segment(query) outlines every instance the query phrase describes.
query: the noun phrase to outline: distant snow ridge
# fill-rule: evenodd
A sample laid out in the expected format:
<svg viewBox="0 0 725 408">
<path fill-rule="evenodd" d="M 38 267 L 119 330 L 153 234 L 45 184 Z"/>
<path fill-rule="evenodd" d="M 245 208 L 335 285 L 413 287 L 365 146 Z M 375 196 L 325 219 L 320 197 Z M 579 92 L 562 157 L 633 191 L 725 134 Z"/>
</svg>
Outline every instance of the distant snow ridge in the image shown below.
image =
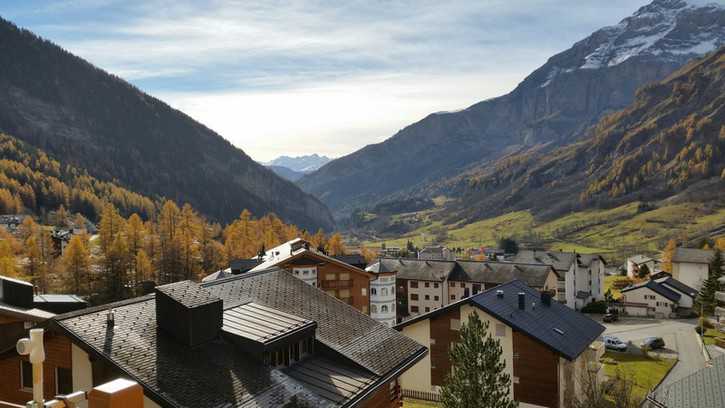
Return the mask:
<svg viewBox="0 0 725 408">
<path fill-rule="evenodd" d="M 616 25 L 602 28 L 573 47 L 581 57 L 569 59 L 562 65 L 549 68 L 539 87 L 547 87 L 558 75 L 581 69 L 599 69 L 618 65 L 633 57 L 651 57 L 678 61 L 706 54 L 725 44 L 725 0 L 714 1 L 710 0 L 656 0 L 642 8 Z"/>
</svg>

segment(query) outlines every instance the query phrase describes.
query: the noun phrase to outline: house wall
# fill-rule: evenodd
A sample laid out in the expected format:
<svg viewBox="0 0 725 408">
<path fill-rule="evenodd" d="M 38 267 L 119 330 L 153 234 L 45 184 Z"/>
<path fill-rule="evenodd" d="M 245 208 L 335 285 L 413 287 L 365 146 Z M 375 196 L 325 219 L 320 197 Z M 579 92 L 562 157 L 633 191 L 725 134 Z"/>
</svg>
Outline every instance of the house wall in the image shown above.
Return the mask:
<svg viewBox="0 0 725 408">
<path fill-rule="evenodd" d="M 402 401 L 400 397 L 399 387 L 397 381 L 393 380 L 386 386 L 381 387 L 374 395 L 363 402 L 359 407 L 366 408 L 398 408 L 402 405 Z"/>
<path fill-rule="evenodd" d="M 394 326 L 396 322 L 396 307 L 397 302 L 396 295 L 396 282 L 395 273 L 382 273 L 377 275 L 376 279 L 370 282 L 370 289 L 369 293 L 370 301 L 370 317 L 390 327 Z"/>
<path fill-rule="evenodd" d="M 622 293 L 624 302 L 641 303 L 647 304 L 649 309 L 649 314 L 655 313 L 655 316 L 671 317 L 675 303 L 661 295 L 646 287 L 641 287 L 636 289 Z M 628 314 L 637 315 L 642 315 L 642 308 L 630 307 L 624 307 Z"/>
<path fill-rule="evenodd" d="M 44 341 L 46 359 L 43 364 L 44 390 L 44 399 L 52 399 L 56 394 L 56 368 L 59 367 L 72 369 L 71 348 L 70 342 L 66 338 L 45 332 Z M 5 358 L 0 359 L 0 401 L 24 405 L 28 401 L 32 399 L 32 389 L 21 389 L 21 361 L 28 361 L 28 357 L 19 355 L 13 352 L 5 353 Z"/>
<path fill-rule="evenodd" d="M 431 375 L 431 354 L 427 353 L 420 361 L 401 375 L 400 380 L 401 388 L 409 390 L 425 392 L 432 392 Z M 430 322 L 429 318 L 410 325 L 403 328 L 402 333 L 420 344 L 430 349 L 431 339 Z"/>
<path fill-rule="evenodd" d="M 701 289 L 703 281 L 708 278 L 709 264 L 688 263 L 680 262 L 672 262 L 672 276 L 683 283 L 699 291 Z"/>
<path fill-rule="evenodd" d="M 571 402 L 574 397 L 581 397 L 586 385 L 587 378 L 600 383 L 603 381 L 603 370 L 599 362 L 605 351 L 601 342 L 594 342 L 573 361 L 569 361 L 561 357 L 559 359 L 559 382 L 560 386 L 559 399 L 559 407 L 568 408 L 572 406 Z"/>
<path fill-rule="evenodd" d="M 577 267 L 576 262 L 573 262 L 569 270 L 564 273 L 565 279 L 565 291 L 566 305 L 572 309 L 576 309 L 576 275 Z M 562 274 L 561 270 L 559 273 Z"/>
<path fill-rule="evenodd" d="M 559 355 L 526 334 L 518 331 L 513 331 L 513 349 L 514 353 L 513 366 L 514 399 L 518 401 L 545 407 L 559 407 L 559 386 L 558 381 Z"/>
<path fill-rule="evenodd" d="M 442 282 L 415 280 L 407 280 L 408 312 L 410 316 L 414 316 L 425 313 L 439 308 L 448 302 L 445 297 L 447 285 Z M 413 299 L 417 296 L 417 300 Z"/>
</svg>

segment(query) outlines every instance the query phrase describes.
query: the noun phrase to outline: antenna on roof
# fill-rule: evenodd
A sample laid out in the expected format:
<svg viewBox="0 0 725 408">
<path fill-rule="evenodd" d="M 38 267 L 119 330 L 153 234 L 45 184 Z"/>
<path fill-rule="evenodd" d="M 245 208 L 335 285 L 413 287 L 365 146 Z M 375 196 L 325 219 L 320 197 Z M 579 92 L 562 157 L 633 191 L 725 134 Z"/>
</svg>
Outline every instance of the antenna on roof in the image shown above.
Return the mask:
<svg viewBox="0 0 725 408">
<path fill-rule="evenodd" d="M 114 327 L 115 323 L 115 313 L 113 309 L 108 309 L 106 316 L 106 319 L 107 327 Z"/>
</svg>

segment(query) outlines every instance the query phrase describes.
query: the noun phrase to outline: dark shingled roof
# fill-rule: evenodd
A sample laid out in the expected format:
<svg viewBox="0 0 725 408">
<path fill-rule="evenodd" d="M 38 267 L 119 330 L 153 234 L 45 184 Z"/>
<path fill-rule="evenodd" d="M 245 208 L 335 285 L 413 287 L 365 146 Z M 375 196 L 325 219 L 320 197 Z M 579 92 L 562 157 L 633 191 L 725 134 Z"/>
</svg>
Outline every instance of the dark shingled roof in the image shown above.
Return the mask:
<svg viewBox="0 0 725 408">
<path fill-rule="evenodd" d="M 544 264 L 553 266 L 558 272 L 568 271 L 575 260 L 577 254 L 572 252 L 533 250 L 520 250 L 515 256 L 511 258 L 511 262 L 534 264 Z"/>
<path fill-rule="evenodd" d="M 656 279 L 657 282 L 665 286 L 680 292 L 693 298 L 697 297 L 698 291 L 691 287 L 669 276 L 663 279 Z"/>
<path fill-rule="evenodd" d="M 187 308 L 193 308 L 215 302 L 219 299 L 218 298 L 202 288 L 200 284 L 190 281 L 183 281 L 155 287 L 157 290 L 165 294 Z"/>
<path fill-rule="evenodd" d="M 642 288 L 648 288 L 657 293 L 674 302 L 678 302 L 682 296 L 680 294 L 654 280 L 649 280 L 649 281 L 635 285 L 630 286 L 621 290 L 622 293 Z"/>
<path fill-rule="evenodd" d="M 298 318 L 317 323 L 316 338 L 320 349 L 310 359 L 286 369 L 272 369 L 221 338 L 194 348 L 185 346 L 157 330 L 154 295 L 62 315 L 53 320 L 54 328 L 66 334 L 77 344 L 93 355 L 107 361 L 143 386 L 147 395 L 163 407 L 217 408 L 222 407 L 279 407 L 293 395 L 317 407 L 355 406 L 367 393 L 387 385 L 388 378 L 409 367 L 425 355 L 427 349 L 414 341 L 360 313 L 350 306 L 308 285 L 279 268 L 243 274 L 201 285 L 210 298 L 221 298 L 225 311 L 251 302 Z M 182 283 L 158 288 L 183 302 L 192 303 L 204 300 L 187 297 L 191 283 Z M 325 372 L 324 366 L 338 378 L 350 375 L 352 387 L 331 379 L 324 384 L 305 377 Z M 116 322 L 111 328 L 106 326 L 106 310 L 113 308 Z"/>
<path fill-rule="evenodd" d="M 654 399 L 661 404 L 668 408 L 720 408 L 725 407 L 725 355 L 721 355 L 711 361 L 712 367 L 705 367 L 686 377 L 671 384 L 660 387 L 654 394 Z"/>
<path fill-rule="evenodd" d="M 485 282 L 497 284 L 507 282 L 513 280 L 522 280 L 528 285 L 537 288 L 543 288 L 550 273 L 552 273 L 558 277 L 556 270 L 551 265 L 533 264 L 526 264 L 499 262 L 483 261 L 456 261 L 459 267 L 454 269 L 449 278 L 451 281 Z"/>
<path fill-rule="evenodd" d="M 237 259 L 230 261 L 230 269 L 235 270 L 241 270 L 241 272 L 246 272 L 252 269 L 263 262 L 257 258 L 252 258 L 250 259 Z"/>
<path fill-rule="evenodd" d="M 361 254 L 350 254 L 348 255 L 336 255 L 332 257 L 345 263 L 356 266 L 364 266 L 368 265 L 365 259 Z"/>
<path fill-rule="evenodd" d="M 474 305 L 516 330 L 520 331 L 542 343 L 569 360 L 574 360 L 594 341 L 605 331 L 605 327 L 585 315 L 575 311 L 553 300 L 549 306 L 542 305 L 541 294 L 528 286 L 520 280 L 515 280 L 498 286 L 466 299 L 448 305 L 429 313 L 417 316 L 396 326 L 396 328 L 401 328 L 465 303 Z M 518 305 L 518 295 L 521 291 L 525 294 L 525 310 L 519 310 Z M 503 291 L 503 297 L 497 297 L 497 291 Z M 532 307 L 535 302 L 536 306 Z"/>
<path fill-rule="evenodd" d="M 397 271 L 396 277 L 400 279 L 436 281 L 444 281 L 456 266 L 455 261 L 429 260 L 408 259 L 396 258 L 384 258 L 379 261 L 381 268 L 390 271 Z"/>
</svg>

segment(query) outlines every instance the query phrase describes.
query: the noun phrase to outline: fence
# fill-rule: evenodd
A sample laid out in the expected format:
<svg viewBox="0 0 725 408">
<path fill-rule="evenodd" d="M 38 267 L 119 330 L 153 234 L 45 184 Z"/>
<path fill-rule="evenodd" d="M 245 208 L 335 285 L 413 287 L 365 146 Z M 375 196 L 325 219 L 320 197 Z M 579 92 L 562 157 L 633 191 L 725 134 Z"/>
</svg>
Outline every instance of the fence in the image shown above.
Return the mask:
<svg viewBox="0 0 725 408">
<path fill-rule="evenodd" d="M 440 395 L 436 393 L 412 390 L 402 389 L 401 393 L 404 398 L 409 398 L 427 401 L 440 402 Z"/>
</svg>

